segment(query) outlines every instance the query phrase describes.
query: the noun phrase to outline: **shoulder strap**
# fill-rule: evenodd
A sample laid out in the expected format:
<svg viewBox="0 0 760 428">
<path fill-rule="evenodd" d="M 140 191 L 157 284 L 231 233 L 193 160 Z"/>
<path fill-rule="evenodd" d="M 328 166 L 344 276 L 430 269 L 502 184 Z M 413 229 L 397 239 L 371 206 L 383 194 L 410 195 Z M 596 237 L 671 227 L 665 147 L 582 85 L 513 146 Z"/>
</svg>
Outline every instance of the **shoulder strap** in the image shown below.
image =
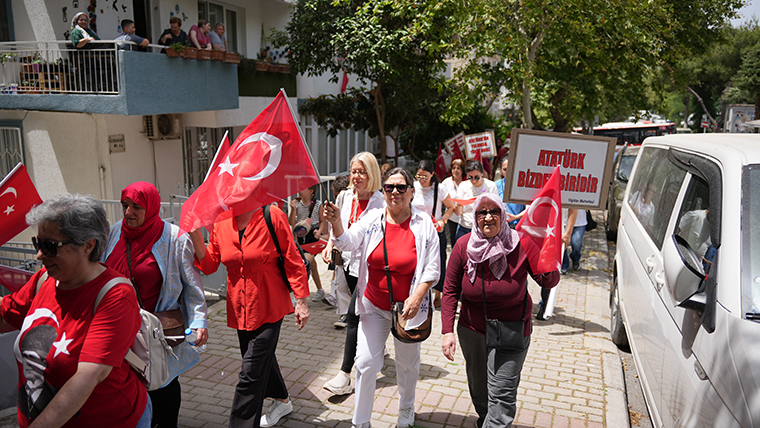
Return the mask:
<svg viewBox="0 0 760 428">
<path fill-rule="evenodd" d="M 437 180 L 434 184 L 433 206 L 432 211 L 432 216 L 434 221 L 436 220 L 435 213 L 437 206 L 436 207 L 437 202 L 438 192 L 438 183 Z"/>
<path fill-rule="evenodd" d="M 284 255 L 278 241 L 277 237 L 271 218 L 270 209 L 270 205 L 265 205 L 263 208 L 263 213 L 266 224 L 278 253 L 278 264 L 280 268 L 281 274 L 286 285 L 289 291 L 292 291 L 292 288 L 290 284 L 285 270 Z"/>
<path fill-rule="evenodd" d="M 39 293 L 39 289 L 40 290 L 42 285 L 46 280 L 48 278 L 48 274 L 46 270 L 39 278 L 36 284 L 36 288 L 35 295 Z"/>
<path fill-rule="evenodd" d="M 108 292 L 117 285 L 121 283 L 131 285 L 132 287 L 132 283 L 128 279 L 121 277 L 115 277 L 108 281 L 101 289 L 98 293 L 95 300 L 93 310 L 94 313 L 96 311 L 99 304 Z"/>
<path fill-rule="evenodd" d="M 386 225 L 384 213 L 381 217 L 381 225 L 383 233 L 383 240 L 384 260 L 385 262 L 384 269 L 386 276 L 387 283 L 391 308 L 392 308 L 394 303 L 392 289 L 392 283 L 389 266 L 387 250 L 385 235 Z"/>
</svg>

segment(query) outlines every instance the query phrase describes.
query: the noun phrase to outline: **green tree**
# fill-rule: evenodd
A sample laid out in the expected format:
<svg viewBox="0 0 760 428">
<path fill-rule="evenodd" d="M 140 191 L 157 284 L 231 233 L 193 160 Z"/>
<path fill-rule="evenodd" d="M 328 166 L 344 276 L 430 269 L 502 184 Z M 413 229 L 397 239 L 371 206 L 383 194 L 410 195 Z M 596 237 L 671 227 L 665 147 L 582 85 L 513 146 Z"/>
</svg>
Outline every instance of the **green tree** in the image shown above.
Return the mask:
<svg viewBox="0 0 760 428">
<path fill-rule="evenodd" d="M 736 76 L 736 86 L 747 93 L 752 97 L 755 107 L 755 117 L 760 119 L 760 42 L 749 49 L 743 57 L 742 64 Z"/>
</svg>

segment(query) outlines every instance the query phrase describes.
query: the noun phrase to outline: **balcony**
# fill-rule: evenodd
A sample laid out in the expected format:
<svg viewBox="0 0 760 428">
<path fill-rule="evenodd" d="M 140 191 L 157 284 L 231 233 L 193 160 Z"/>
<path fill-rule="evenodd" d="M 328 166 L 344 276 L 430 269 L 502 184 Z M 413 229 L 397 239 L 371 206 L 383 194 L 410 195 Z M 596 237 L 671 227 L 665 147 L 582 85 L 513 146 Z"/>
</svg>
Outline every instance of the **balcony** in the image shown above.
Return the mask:
<svg viewBox="0 0 760 428">
<path fill-rule="evenodd" d="M 119 50 L 113 41 L 98 43 L 94 49 L 77 50 L 67 41 L 48 42 L 16 42 L 0 43 L 0 70 L 2 78 L 0 82 L 0 109 L 40 110 L 123 115 L 145 115 L 231 109 L 238 109 L 238 90 L 237 65 L 218 60 L 171 58 L 159 51 L 161 47 L 150 45 L 155 52 L 143 52 Z"/>
</svg>

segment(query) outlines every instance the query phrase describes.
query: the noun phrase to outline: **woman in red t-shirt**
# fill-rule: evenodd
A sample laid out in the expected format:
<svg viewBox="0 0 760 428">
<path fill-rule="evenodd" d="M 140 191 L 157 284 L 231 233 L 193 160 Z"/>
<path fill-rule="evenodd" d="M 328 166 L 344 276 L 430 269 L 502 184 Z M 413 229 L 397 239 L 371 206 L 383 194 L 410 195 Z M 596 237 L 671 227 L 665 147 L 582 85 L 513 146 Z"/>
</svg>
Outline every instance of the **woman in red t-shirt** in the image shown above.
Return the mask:
<svg viewBox="0 0 760 428">
<path fill-rule="evenodd" d="M 384 346 L 391 327 L 389 284 L 385 272 L 386 260 L 390 271 L 393 302 L 404 302 L 402 317 L 407 321 L 407 329 L 419 328 L 427 319 L 428 312 L 433 310 L 430 289 L 439 278 L 440 270 L 439 239 L 429 215 L 411 206 L 414 189 L 412 176 L 400 167 L 389 172 L 383 187 L 386 209 L 374 210 L 345 230 L 341 221 L 341 213 L 335 205 L 326 203 L 325 218 L 333 225 L 336 248 L 361 253 L 358 271 L 358 282 L 355 295 L 357 312 L 360 317 L 355 365 L 357 370 L 355 413 L 352 422 L 358 428 L 370 427 L 377 375 L 383 365 Z M 420 343 L 404 343 L 396 339 L 394 343 L 399 395 L 398 427 L 408 427 L 414 423 L 414 401 L 420 361 Z"/>
<path fill-rule="evenodd" d="M 39 426 L 145 428 L 150 427 L 151 407 L 145 388 L 124 358 L 134 342 L 141 320 L 135 292 L 129 284 L 118 284 L 108 291 L 94 311 L 95 299 L 102 287 L 114 278 L 122 277 L 119 273 L 97 262 L 106 248 L 109 229 L 103 204 L 89 196 L 62 194 L 35 207 L 26 216 L 27 223 L 38 228 L 37 236 L 32 241 L 44 268 L 19 290 L 0 299 L 0 333 L 20 329 L 14 348 L 19 368 L 18 405 L 18 419 L 20 427 L 27 427 L 33 422 Z"/>
</svg>

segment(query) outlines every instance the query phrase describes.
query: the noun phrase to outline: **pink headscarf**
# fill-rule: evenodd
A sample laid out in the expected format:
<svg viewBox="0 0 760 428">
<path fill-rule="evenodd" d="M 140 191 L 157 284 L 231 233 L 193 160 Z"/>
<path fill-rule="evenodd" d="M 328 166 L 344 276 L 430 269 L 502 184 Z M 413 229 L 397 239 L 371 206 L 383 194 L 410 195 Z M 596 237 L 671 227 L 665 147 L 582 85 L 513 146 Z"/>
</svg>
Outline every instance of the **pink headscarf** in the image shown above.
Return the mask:
<svg viewBox="0 0 760 428">
<path fill-rule="evenodd" d="M 472 284 L 475 280 L 479 264 L 489 261 L 489 267 L 494 277 L 500 279 L 507 270 L 507 255 L 513 251 L 519 242 L 519 237 L 516 231 L 510 229 L 507 222 L 505 206 L 498 196 L 490 193 L 484 193 L 473 202 L 473 226 L 467 247 L 468 260 L 466 266 L 467 274 Z M 500 219 L 500 232 L 492 238 L 487 238 L 479 228 L 475 214 L 485 198 L 498 205 L 502 212 Z"/>
</svg>

